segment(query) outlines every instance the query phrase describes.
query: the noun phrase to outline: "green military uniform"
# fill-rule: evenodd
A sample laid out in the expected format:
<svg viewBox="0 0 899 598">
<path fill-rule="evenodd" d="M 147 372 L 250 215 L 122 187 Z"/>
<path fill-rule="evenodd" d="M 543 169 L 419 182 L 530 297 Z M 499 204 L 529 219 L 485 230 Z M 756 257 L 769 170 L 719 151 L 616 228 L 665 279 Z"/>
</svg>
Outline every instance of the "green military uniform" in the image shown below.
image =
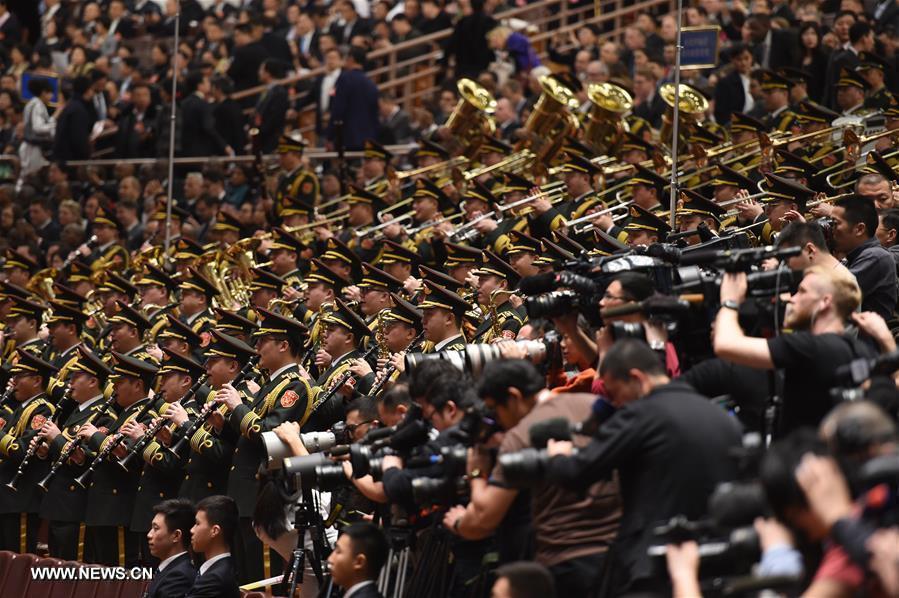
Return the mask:
<svg viewBox="0 0 899 598">
<path fill-rule="evenodd" d="M 116 444 L 129 448 L 130 441 L 117 434 L 126 423 L 133 422 L 147 425 L 157 415 L 152 409 L 154 402 L 149 397 L 144 397 L 121 409 L 107 430 L 101 427 L 86 441 L 86 448 L 97 456 L 93 458 L 99 460 L 88 490 L 87 507 L 85 513 L 86 534 L 97 563 L 112 566 L 133 566 L 140 561 L 141 536 L 147 533 L 135 533 L 129 529 L 141 471 L 141 462 L 133 460 L 126 471 L 117 464 L 118 458 L 112 451 Z M 115 362 L 112 369 L 115 376 L 135 378 L 143 381 L 145 390 L 149 390 L 158 368 L 153 363 L 112 351 Z"/>
<path fill-rule="evenodd" d="M 300 376 L 298 365 L 291 363 L 271 373 L 271 379 L 251 398 L 251 402 L 239 404 L 231 411 L 226 423 L 237 437 L 226 493 L 237 501 L 240 520 L 240 541 L 237 545 L 238 580 L 244 583 L 269 577 L 283 566 L 276 553 L 263 546 L 258 539 L 252 526 L 252 518 L 259 486 L 259 467 L 265 464 L 266 455 L 261 436 L 262 432 L 269 432 L 285 421 L 298 421 L 302 427 L 310 415 L 312 406 L 310 385 Z M 260 308 L 261 324 L 254 334 L 257 338 L 270 336 L 280 339 L 305 335 L 306 329 L 300 322 Z"/>
<path fill-rule="evenodd" d="M 37 484 L 49 470 L 46 462 L 39 459 L 32 459 L 19 480 L 15 492 L 5 486 L 0 487 L 0 549 L 23 553 L 36 551 L 38 527 L 38 513 L 42 496 Z M 5 411 L 0 417 L 0 477 L 5 483 L 12 479 L 28 451 L 29 444 L 47 420 L 54 415 L 54 407 L 42 391 L 34 396 L 20 401 L 8 415 Z M 10 371 L 13 378 L 25 375 L 40 375 L 45 383 L 56 370 L 52 365 L 28 352 L 19 349 L 17 353 L 18 359 Z"/>
<path fill-rule="evenodd" d="M 94 562 L 95 556 L 89 551 L 85 538 L 86 527 L 84 523 L 89 491 L 74 481 L 87 471 L 89 460 L 79 463 L 69 459 L 60 464 L 56 474 L 50 481 L 40 507 L 40 517 L 48 520 L 48 546 L 51 555 L 55 558 L 85 562 Z M 77 438 L 78 429 L 85 423 L 92 423 L 98 427 L 108 427 L 113 421 L 114 410 L 101 393 L 73 409 L 60 427 L 60 434 L 49 443 L 46 463 L 55 463 L 65 451 L 68 444 Z M 111 371 L 96 354 L 92 353 L 82 345 L 75 352 L 74 361 L 68 365 L 71 374 L 83 373 L 97 378 L 98 387 L 102 390 Z"/>
</svg>

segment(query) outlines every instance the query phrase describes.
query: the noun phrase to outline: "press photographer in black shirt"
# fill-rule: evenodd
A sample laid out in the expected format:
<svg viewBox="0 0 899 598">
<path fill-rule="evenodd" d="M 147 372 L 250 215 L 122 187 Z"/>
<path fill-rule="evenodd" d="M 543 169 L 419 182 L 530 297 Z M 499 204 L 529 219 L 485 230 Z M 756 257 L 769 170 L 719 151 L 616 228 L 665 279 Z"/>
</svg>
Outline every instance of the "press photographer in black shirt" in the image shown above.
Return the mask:
<svg viewBox="0 0 899 598">
<path fill-rule="evenodd" d="M 708 498 L 717 484 L 735 476 L 735 464 L 728 455 L 730 449 L 740 444 L 740 426 L 722 410 L 697 393 L 686 383 L 669 379 L 655 352 L 643 341 L 625 339 L 614 343 L 599 368 L 610 401 L 618 410 L 600 426 L 598 432 L 587 446 L 573 455 L 570 441 L 549 441 L 548 452 L 552 457 L 547 468 L 547 481 L 583 490 L 596 481 L 618 472 L 623 513 L 619 532 L 607 558 L 610 562 L 606 574 L 616 596 L 623 592 L 666 591 L 669 583 L 663 567 L 657 568 L 646 552 L 652 542 L 654 524 L 680 514 L 693 520 L 704 516 Z"/>
<path fill-rule="evenodd" d="M 721 307 L 715 321 L 714 349 L 718 357 L 746 366 L 767 369 L 777 368 L 785 370 L 783 406 L 779 429 L 782 434 L 804 425 L 816 426 L 833 405 L 829 389 L 839 385 L 835 372 L 838 367 L 859 358 L 873 358 L 874 352 L 861 341 L 845 334 L 846 322 L 851 319 L 863 332 L 876 339 L 882 350 L 891 351 L 897 346 L 883 319 L 871 312 L 854 313 L 861 301 L 861 292 L 854 278 L 845 269 L 814 266 L 807 269 L 796 293 L 789 297 L 783 327 L 794 332 L 769 339 L 748 337 L 738 322 L 738 307 L 745 297 L 747 289 L 746 275 L 742 273 L 725 273 L 720 292 Z"/>
</svg>

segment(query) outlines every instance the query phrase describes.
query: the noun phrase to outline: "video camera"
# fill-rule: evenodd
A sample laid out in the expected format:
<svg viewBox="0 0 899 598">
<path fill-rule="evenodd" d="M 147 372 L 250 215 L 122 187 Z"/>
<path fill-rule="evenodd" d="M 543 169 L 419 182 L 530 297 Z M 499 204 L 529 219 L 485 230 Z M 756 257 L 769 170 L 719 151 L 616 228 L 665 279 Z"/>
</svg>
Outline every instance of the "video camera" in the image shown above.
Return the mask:
<svg viewBox="0 0 899 598">
<path fill-rule="evenodd" d="M 462 372 L 467 372 L 474 376 L 479 376 L 488 362 L 503 359 L 501 344 L 472 344 L 459 351 L 442 351 L 434 353 L 410 353 L 405 356 L 405 363 L 406 371 L 410 371 L 424 361 L 431 359 L 443 359 L 448 361 Z M 561 338 L 554 330 L 545 335 L 542 340 L 530 340 L 512 341 L 525 350 L 526 358 L 534 363 L 541 363 L 553 360 L 560 352 L 559 345 Z"/>
<path fill-rule="evenodd" d="M 307 451 L 311 453 L 325 452 L 339 445 L 349 444 L 351 440 L 349 432 L 344 422 L 337 422 L 330 430 L 321 432 L 310 432 L 300 434 L 300 438 Z M 274 432 L 270 431 L 261 434 L 266 456 L 267 469 L 271 470 L 280 469 L 285 459 L 291 456 L 290 449 Z"/>
</svg>

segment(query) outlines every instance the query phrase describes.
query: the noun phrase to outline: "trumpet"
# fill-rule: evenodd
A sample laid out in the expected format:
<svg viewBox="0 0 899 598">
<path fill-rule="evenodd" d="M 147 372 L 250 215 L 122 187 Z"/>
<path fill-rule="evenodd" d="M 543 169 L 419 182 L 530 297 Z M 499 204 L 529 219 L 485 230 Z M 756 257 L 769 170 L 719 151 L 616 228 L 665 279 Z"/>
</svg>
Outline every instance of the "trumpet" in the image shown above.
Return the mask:
<svg viewBox="0 0 899 598">
<path fill-rule="evenodd" d="M 25 471 L 34 456 L 44 443 L 46 439 L 44 436 L 36 439 L 28 448 L 14 475 L 5 486 L 14 492 L 17 491 L 17 485 L 18 481 Z M 71 389 L 67 388 L 66 393 L 60 401 L 59 406 L 56 410 L 51 418 L 53 423 L 58 425 L 60 416 L 63 411 L 62 407 L 66 402 L 70 400 Z"/>
</svg>

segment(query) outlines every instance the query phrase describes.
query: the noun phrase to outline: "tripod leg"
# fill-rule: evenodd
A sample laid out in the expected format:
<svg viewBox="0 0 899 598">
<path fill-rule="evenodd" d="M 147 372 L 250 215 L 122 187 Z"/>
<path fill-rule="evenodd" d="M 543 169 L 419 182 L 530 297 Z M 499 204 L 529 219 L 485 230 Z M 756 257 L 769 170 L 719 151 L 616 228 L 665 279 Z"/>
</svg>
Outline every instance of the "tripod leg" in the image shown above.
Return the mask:
<svg viewBox="0 0 899 598">
<path fill-rule="evenodd" d="M 400 557 L 400 569 L 398 577 L 396 590 L 395 594 L 396 598 L 403 598 L 405 590 L 406 580 L 408 570 L 408 566 L 410 554 L 410 548 L 407 546 L 403 548 Z"/>
<path fill-rule="evenodd" d="M 393 548 L 389 548 L 388 555 L 385 565 L 381 570 L 378 581 L 377 588 L 378 586 L 378 591 L 381 595 L 385 595 L 387 591 L 387 587 L 389 580 L 394 554 Z"/>
</svg>

